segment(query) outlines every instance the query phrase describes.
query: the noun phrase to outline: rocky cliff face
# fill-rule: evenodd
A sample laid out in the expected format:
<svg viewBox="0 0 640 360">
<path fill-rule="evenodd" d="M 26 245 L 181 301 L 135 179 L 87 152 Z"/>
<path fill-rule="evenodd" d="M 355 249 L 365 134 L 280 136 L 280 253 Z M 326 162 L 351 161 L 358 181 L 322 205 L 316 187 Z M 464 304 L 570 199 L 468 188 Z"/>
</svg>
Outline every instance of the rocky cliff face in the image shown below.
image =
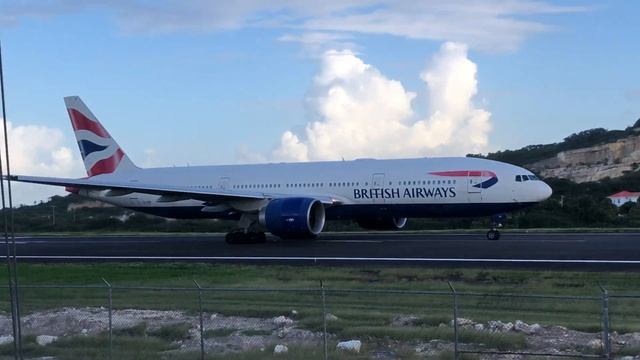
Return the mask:
<svg viewBox="0 0 640 360">
<path fill-rule="evenodd" d="M 560 152 L 555 157 L 539 161 L 525 166 L 530 170 L 544 177 L 552 177 L 568 179 L 578 183 L 584 182 L 597 181 L 607 177 L 612 178 L 623 176 L 624 172 L 636 170 L 640 164 L 640 136 L 631 136 L 615 142 L 579 149 Z"/>
</svg>

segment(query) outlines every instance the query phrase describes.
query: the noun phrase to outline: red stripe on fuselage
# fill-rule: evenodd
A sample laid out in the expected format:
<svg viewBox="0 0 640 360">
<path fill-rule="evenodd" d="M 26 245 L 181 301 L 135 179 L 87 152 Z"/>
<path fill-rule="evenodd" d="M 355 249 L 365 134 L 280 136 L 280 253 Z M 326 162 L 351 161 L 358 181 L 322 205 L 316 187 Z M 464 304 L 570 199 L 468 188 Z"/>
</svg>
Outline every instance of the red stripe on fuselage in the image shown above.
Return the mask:
<svg viewBox="0 0 640 360">
<path fill-rule="evenodd" d="M 431 172 L 428 174 L 440 176 L 459 177 L 469 177 L 467 176 L 476 177 L 484 176 L 491 177 L 496 177 L 495 173 L 491 171 L 445 171 L 441 172 Z"/>
<path fill-rule="evenodd" d="M 104 138 L 109 138 L 110 136 L 106 130 L 98 123 L 93 121 L 88 118 L 82 113 L 75 109 L 68 109 L 69 114 L 74 130 L 86 130 L 92 132 L 97 135 Z"/>
<path fill-rule="evenodd" d="M 110 158 L 103 159 L 95 163 L 88 172 L 89 177 L 97 175 L 104 174 L 113 173 L 116 169 L 121 160 L 125 154 L 119 147 L 115 154 L 109 157 Z"/>
</svg>

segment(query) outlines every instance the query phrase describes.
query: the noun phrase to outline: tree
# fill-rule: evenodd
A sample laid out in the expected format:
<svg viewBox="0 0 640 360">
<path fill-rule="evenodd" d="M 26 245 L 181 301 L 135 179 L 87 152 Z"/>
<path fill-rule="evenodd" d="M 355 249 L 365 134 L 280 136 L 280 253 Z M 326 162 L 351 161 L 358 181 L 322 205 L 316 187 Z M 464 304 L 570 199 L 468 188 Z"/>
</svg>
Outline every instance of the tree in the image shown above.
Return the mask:
<svg viewBox="0 0 640 360">
<path fill-rule="evenodd" d="M 619 214 L 626 215 L 634 208 L 638 206 L 637 203 L 633 202 L 627 202 L 618 208 L 618 210 Z"/>
</svg>

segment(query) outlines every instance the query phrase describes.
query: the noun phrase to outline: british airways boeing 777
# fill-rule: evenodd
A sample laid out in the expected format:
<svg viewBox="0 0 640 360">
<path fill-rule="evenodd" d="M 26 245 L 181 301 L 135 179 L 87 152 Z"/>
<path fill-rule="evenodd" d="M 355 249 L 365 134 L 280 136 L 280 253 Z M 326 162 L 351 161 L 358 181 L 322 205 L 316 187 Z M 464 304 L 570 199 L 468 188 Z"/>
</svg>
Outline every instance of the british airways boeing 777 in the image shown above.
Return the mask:
<svg viewBox="0 0 640 360">
<path fill-rule="evenodd" d="M 312 238 L 322 232 L 326 220 L 343 219 L 352 220 L 365 229 L 382 230 L 403 228 L 408 218 L 488 216 L 498 219 L 505 213 L 523 208 L 547 199 L 552 193 L 551 188 L 526 169 L 508 164 L 485 159 L 461 157 L 384 160 L 367 159 L 340 161 L 246 165 L 173 167 L 142 169 L 133 163 L 79 97 L 66 97 L 65 102 L 88 175 L 82 179 L 23 176 L 13 176 L 13 180 L 31 183 L 65 186 L 68 191 L 121 207 L 170 218 L 212 218 L 236 220 L 239 228 L 225 236 L 228 242 L 259 242 L 265 239 L 264 229 L 281 238 Z M 499 231 L 493 226 L 486 236 L 493 241 L 499 238 Z"/>
</svg>

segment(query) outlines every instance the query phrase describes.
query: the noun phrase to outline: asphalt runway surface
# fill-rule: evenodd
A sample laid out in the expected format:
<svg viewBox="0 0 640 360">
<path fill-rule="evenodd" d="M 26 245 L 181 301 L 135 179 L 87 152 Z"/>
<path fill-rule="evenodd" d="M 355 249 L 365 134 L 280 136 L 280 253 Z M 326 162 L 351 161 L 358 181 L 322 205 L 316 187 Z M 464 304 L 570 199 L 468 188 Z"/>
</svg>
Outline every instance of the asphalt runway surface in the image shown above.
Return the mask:
<svg viewBox="0 0 640 360">
<path fill-rule="evenodd" d="M 226 244 L 222 234 L 180 235 L 55 236 L 16 236 L 18 261 L 37 262 L 159 261 L 167 261 L 225 263 L 232 262 L 268 264 L 315 264 L 365 266 L 373 264 L 395 266 L 541 268 L 555 269 L 560 268 L 590 270 L 640 270 L 640 233 L 504 233 L 499 241 L 488 241 L 483 233 L 427 233 L 395 232 L 373 233 L 358 233 L 322 234 L 318 239 L 310 241 L 280 241 L 270 235 L 266 244 Z M 5 257 L 6 247 L 2 244 L 0 254 Z"/>
</svg>

